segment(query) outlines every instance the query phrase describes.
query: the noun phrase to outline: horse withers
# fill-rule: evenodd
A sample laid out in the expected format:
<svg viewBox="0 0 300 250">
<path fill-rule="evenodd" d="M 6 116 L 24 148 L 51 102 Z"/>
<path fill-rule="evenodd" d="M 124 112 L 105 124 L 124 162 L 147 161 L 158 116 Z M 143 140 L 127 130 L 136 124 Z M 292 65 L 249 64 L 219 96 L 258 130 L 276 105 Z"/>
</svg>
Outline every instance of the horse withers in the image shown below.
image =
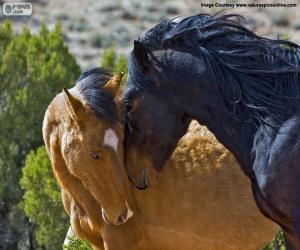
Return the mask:
<svg viewBox="0 0 300 250">
<path fill-rule="evenodd" d="M 43 127 L 43 135 L 47 150 L 52 163 L 54 173 L 59 183 L 66 194 L 72 197 L 74 204 L 70 207 L 80 207 L 85 212 L 88 225 L 94 230 L 101 232 L 101 219 L 111 224 L 118 225 L 127 221 L 133 214 L 132 199 L 123 162 L 123 130 L 114 99 L 115 90 L 118 86 L 122 77 L 120 73 L 113 77 L 107 72 L 101 69 L 95 69 L 91 72 L 86 72 L 87 76 L 83 74 L 72 89 L 65 89 L 53 99 L 46 112 Z M 101 87 L 101 83 L 106 85 Z"/>
</svg>

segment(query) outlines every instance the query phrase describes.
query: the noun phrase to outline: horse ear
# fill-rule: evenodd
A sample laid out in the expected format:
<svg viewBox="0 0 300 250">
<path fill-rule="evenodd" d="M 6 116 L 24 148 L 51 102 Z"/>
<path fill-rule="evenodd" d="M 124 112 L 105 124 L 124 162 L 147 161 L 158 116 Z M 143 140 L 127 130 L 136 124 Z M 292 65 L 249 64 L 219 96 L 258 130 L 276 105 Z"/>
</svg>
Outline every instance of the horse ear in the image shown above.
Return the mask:
<svg viewBox="0 0 300 250">
<path fill-rule="evenodd" d="M 73 120 L 79 124 L 80 120 L 80 116 L 83 111 L 84 111 L 84 107 L 81 101 L 75 97 L 65 88 L 63 88 L 63 93 L 67 102 L 68 110 L 70 115 L 72 119 Z"/>
<path fill-rule="evenodd" d="M 141 66 L 143 70 L 146 70 L 150 65 L 150 61 L 148 53 L 146 47 L 140 42 L 136 40 L 134 40 L 134 46 L 133 53 L 136 60 L 139 66 Z"/>
<path fill-rule="evenodd" d="M 123 72 L 120 72 L 115 75 L 108 81 L 107 82 L 103 87 L 103 89 L 111 94 L 114 98 L 118 95 L 120 88 L 123 75 Z"/>
</svg>

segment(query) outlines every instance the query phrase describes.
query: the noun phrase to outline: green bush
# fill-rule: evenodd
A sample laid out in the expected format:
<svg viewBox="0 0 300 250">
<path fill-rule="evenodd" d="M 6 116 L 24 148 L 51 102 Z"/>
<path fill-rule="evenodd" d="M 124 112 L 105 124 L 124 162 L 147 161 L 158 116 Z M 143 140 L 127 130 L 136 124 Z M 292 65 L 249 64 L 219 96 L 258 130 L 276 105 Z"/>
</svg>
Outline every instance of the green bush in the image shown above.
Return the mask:
<svg viewBox="0 0 300 250">
<path fill-rule="evenodd" d="M 29 223 L 22 211 L 22 206 L 18 204 L 21 202 L 23 193 L 20 187 L 19 182 L 21 175 L 21 170 L 24 165 L 25 159 L 30 150 L 34 149 L 43 143 L 41 132 L 42 122 L 45 111 L 52 98 L 64 87 L 68 87 L 74 84 L 75 81 L 80 73 L 80 69 L 64 42 L 60 27 L 58 24 L 53 31 L 49 32 L 45 25 L 42 25 L 38 34 L 31 34 L 28 29 L 24 29 L 20 34 L 16 34 L 12 31 L 11 22 L 3 22 L 0 26 L 0 126 L 1 133 L 0 136 L 0 229 L 4 224 L 9 225 L 7 229 L 0 231 L 0 249 L 6 249 L 13 245 L 18 244 L 21 249 L 22 244 L 20 239 L 26 237 L 23 242 L 30 242 L 29 247 L 33 244 L 31 238 L 34 225 Z M 6 234 L 6 232 L 12 232 L 9 236 L 10 240 L 6 240 L 2 234 Z"/>
<path fill-rule="evenodd" d="M 285 246 L 284 238 L 282 230 L 280 230 L 275 237 L 275 238 L 270 244 L 266 246 L 263 250 L 284 250 L 286 249 Z"/>
<path fill-rule="evenodd" d="M 41 146 L 35 151 L 31 151 L 27 157 L 23 171 L 23 176 L 20 182 L 22 187 L 25 191 L 23 198 L 24 200 L 24 209 L 25 213 L 36 226 L 34 232 L 36 240 L 38 246 L 43 246 L 49 249 L 61 249 L 69 226 L 69 219 L 64 210 L 61 199 L 60 189 L 53 175 L 51 164 L 46 151 L 45 146 Z"/>
<path fill-rule="evenodd" d="M 74 236 L 72 236 L 67 239 L 69 239 L 69 243 L 66 245 L 64 245 L 64 250 L 92 250 L 92 246 L 86 241 L 81 240 L 78 238 Z"/>
</svg>

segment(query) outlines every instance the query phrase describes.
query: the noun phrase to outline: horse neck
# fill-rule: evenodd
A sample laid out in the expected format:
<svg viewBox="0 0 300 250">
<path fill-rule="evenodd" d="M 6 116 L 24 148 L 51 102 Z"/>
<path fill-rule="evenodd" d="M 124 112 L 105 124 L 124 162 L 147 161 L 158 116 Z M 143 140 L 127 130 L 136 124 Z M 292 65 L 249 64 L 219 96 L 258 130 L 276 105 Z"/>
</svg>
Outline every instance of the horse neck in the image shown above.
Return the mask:
<svg viewBox="0 0 300 250">
<path fill-rule="evenodd" d="M 254 124 L 245 122 L 241 122 L 233 118 L 224 107 L 217 85 L 210 83 L 209 76 L 205 76 L 205 63 L 202 58 L 192 56 L 188 53 L 180 53 L 177 55 L 173 55 L 174 58 L 179 57 L 183 60 L 175 61 L 173 67 L 181 69 L 175 75 L 169 74 L 168 77 L 177 83 L 175 88 L 169 95 L 170 98 L 175 106 L 180 110 L 184 111 L 184 113 L 188 114 L 189 118 L 197 120 L 199 123 L 207 126 L 209 130 L 213 132 L 216 137 L 226 148 L 230 150 L 236 158 L 246 174 L 249 176 L 251 171 L 251 162 L 250 155 L 255 135 L 257 130 Z M 182 66 L 178 65 L 180 61 L 183 65 Z M 193 65 L 199 65 L 199 67 L 193 67 Z M 188 80 L 189 84 L 185 84 Z M 175 54 L 179 52 L 174 52 Z"/>
<path fill-rule="evenodd" d="M 205 124 L 208 128 L 216 137 L 235 157 L 241 166 L 246 175 L 250 176 L 252 171 L 252 160 L 250 156 L 253 145 L 254 138 L 257 131 L 255 125 L 251 123 L 241 122 L 236 120 L 228 115 L 228 113 L 221 107 L 216 107 L 216 109 L 211 112 L 218 115 L 216 115 L 205 120 Z M 201 125 L 202 120 L 199 116 L 197 120 Z"/>
</svg>

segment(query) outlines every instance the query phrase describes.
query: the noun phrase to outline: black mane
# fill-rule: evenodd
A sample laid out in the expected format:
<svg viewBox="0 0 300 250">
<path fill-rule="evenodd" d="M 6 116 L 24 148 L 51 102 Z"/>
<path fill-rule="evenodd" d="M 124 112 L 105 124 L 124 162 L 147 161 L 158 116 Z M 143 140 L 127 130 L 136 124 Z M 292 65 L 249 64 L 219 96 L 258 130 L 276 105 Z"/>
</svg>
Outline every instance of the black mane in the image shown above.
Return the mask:
<svg viewBox="0 0 300 250">
<path fill-rule="evenodd" d="M 97 117 L 107 120 L 111 122 L 115 122 L 118 121 L 118 114 L 116 106 L 113 97 L 108 93 L 104 91 L 102 87 L 107 83 L 107 81 L 111 79 L 112 75 L 109 71 L 98 67 L 99 68 L 94 68 L 81 74 L 76 82 L 76 86 L 79 87 L 79 91 L 82 95 L 87 103 L 92 109 Z"/>
<path fill-rule="evenodd" d="M 200 14 L 181 19 L 178 23 L 172 20 L 164 20 L 141 36 L 138 40 L 148 49 L 150 56 L 152 51 L 165 49 L 190 51 L 194 55 L 201 57 L 205 61 L 207 75 L 218 84 L 219 90 L 223 98 L 225 106 L 231 115 L 238 120 L 264 122 L 267 115 L 277 121 L 300 109 L 300 48 L 297 44 L 279 39 L 274 40 L 259 36 L 252 31 L 243 26 L 244 20 L 242 16 L 233 14 L 221 15 Z"/>
</svg>

